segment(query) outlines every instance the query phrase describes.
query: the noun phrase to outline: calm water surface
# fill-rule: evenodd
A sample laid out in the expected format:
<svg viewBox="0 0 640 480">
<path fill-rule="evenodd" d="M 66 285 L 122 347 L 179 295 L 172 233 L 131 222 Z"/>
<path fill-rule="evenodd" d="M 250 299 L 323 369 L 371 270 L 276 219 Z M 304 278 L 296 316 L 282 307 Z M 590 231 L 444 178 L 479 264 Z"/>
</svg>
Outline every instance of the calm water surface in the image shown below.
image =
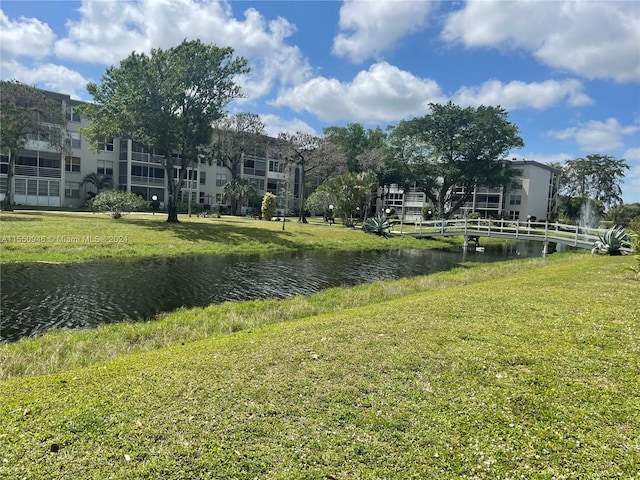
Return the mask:
<svg viewBox="0 0 640 480">
<path fill-rule="evenodd" d="M 34 335 L 51 328 L 83 328 L 125 320 L 145 320 L 160 312 L 227 301 L 286 297 L 309 294 L 331 287 L 350 286 L 378 280 L 423 275 L 451 269 L 465 261 L 490 262 L 541 255 L 541 243 L 520 243 L 479 253 L 458 249 L 454 251 L 410 250 L 380 252 L 320 253 L 307 252 L 266 256 L 196 256 L 177 258 L 163 258 L 140 261 L 104 261 L 69 265 L 41 264 L 3 266 L 0 277 L 1 307 L 0 342 L 7 342 Z"/>
</svg>

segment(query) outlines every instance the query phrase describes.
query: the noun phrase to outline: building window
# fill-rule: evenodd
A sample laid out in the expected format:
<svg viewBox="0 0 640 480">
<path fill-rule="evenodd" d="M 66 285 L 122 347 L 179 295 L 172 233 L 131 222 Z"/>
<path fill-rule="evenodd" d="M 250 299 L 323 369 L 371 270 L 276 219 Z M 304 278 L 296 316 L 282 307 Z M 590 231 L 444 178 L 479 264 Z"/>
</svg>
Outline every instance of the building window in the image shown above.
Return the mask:
<svg viewBox="0 0 640 480">
<path fill-rule="evenodd" d="M 219 174 L 218 172 L 216 179 L 216 186 L 219 187 L 223 187 L 227 182 L 227 175 L 225 174 Z"/>
<path fill-rule="evenodd" d="M 37 180 L 33 179 L 27 179 L 27 195 L 36 196 L 37 194 L 37 189 L 38 185 Z"/>
<path fill-rule="evenodd" d="M 510 199 L 509 204 L 512 205 L 521 205 L 521 195 L 513 195 L 515 196 L 511 196 Z"/>
<path fill-rule="evenodd" d="M 73 107 L 70 105 L 66 105 L 66 117 L 67 121 L 78 122 L 80 122 L 80 115 L 76 112 L 75 112 Z"/>
<path fill-rule="evenodd" d="M 65 158 L 65 171 L 70 172 L 80 172 L 80 161 L 81 161 L 80 157 L 74 157 L 68 156 L 66 157 Z"/>
<path fill-rule="evenodd" d="M 270 172 L 283 173 L 284 171 L 284 162 L 280 162 L 275 160 L 270 160 L 269 163 L 269 170 Z"/>
<path fill-rule="evenodd" d="M 522 190 L 523 188 L 523 183 L 522 179 L 520 179 L 512 182 L 511 187 L 512 190 Z"/>
<path fill-rule="evenodd" d="M 80 198 L 80 183 L 78 182 L 65 182 L 65 198 Z"/>
<path fill-rule="evenodd" d="M 22 178 L 16 178 L 15 181 L 15 194 L 20 195 L 26 195 L 26 179 Z"/>
<path fill-rule="evenodd" d="M 66 141 L 66 145 L 71 147 L 74 148 L 80 148 L 81 146 L 80 133 L 76 132 L 69 132 Z"/>
<path fill-rule="evenodd" d="M 106 138 L 102 138 L 98 140 L 98 150 L 101 151 L 109 151 L 113 152 L 114 150 L 114 142 L 113 138 L 109 139 Z"/>
<path fill-rule="evenodd" d="M 266 174 L 266 162 L 264 161 L 249 159 L 245 159 L 244 164 L 244 172 L 246 175 L 265 176 Z"/>
<path fill-rule="evenodd" d="M 199 181 L 200 185 L 205 185 L 206 183 L 206 172 L 202 171 L 200 174 L 200 178 Z"/>
<path fill-rule="evenodd" d="M 114 161 L 98 160 L 97 163 L 97 173 L 101 175 L 106 175 L 113 176 L 114 166 Z"/>
</svg>

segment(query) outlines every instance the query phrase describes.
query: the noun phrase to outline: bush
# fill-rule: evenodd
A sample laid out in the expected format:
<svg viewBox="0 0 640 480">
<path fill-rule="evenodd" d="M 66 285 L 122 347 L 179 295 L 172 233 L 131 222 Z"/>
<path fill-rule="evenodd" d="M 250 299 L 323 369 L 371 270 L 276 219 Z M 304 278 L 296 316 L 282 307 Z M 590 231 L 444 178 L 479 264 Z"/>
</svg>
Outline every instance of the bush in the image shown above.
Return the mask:
<svg viewBox="0 0 640 480">
<path fill-rule="evenodd" d="M 391 226 L 389 221 L 383 215 L 379 214 L 366 220 L 363 224 L 362 230 L 366 233 L 372 233 L 387 238 L 390 234 Z"/>
<path fill-rule="evenodd" d="M 90 206 L 92 210 L 110 214 L 112 218 L 116 219 L 120 218 L 125 214 L 135 210 L 141 210 L 145 209 L 147 205 L 141 196 L 130 192 L 125 192 L 117 190 L 112 190 L 100 193 L 93 198 L 90 202 Z"/>
<path fill-rule="evenodd" d="M 630 246 L 629 235 L 623 227 L 619 226 L 616 226 L 609 229 L 601 236 L 599 236 L 599 240 L 595 242 L 593 253 L 602 253 L 610 255 L 621 255 L 621 248 Z"/>
<path fill-rule="evenodd" d="M 269 220 L 275 216 L 277 204 L 276 206 L 276 196 L 270 192 L 266 192 L 263 197 L 261 207 L 261 212 L 263 220 Z"/>
</svg>

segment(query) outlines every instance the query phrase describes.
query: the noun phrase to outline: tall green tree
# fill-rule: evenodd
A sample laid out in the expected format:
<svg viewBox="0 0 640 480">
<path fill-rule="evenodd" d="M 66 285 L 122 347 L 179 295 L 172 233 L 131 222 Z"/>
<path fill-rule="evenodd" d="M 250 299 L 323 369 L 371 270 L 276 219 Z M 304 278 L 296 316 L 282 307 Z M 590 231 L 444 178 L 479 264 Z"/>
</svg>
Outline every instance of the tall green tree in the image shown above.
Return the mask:
<svg viewBox="0 0 640 480">
<path fill-rule="evenodd" d="M 254 150 L 257 144 L 265 142 L 265 131 L 266 125 L 257 114 L 246 112 L 240 112 L 229 116 L 226 116 L 217 121 L 214 126 L 214 137 L 213 146 L 214 156 L 222 161 L 226 167 L 230 170 L 232 179 L 239 179 L 243 159 L 246 152 Z"/>
<path fill-rule="evenodd" d="M 423 191 L 436 208 L 438 217 L 446 218 L 452 216 L 468 201 L 476 186 L 496 187 L 508 183 L 514 174 L 503 162 L 511 150 L 524 145 L 517 126 L 509 122 L 507 111 L 500 107 L 486 106 L 463 108 L 450 102 L 444 105 L 430 103 L 431 113 L 425 116 L 402 122 L 393 130 L 390 141 L 397 176 L 403 179 L 405 185 L 414 184 Z"/>
<path fill-rule="evenodd" d="M 610 155 L 592 154 L 585 157 L 567 160 L 564 165 L 558 165 L 562 170 L 560 190 L 562 194 L 572 197 L 587 198 L 602 202 L 605 207 L 609 207 L 622 203 L 622 194 L 621 183 L 625 175 L 625 171 L 630 168 L 624 159 L 618 159 Z"/>
<path fill-rule="evenodd" d="M 342 147 L 347 157 L 347 162 L 348 170 L 352 172 L 358 172 L 366 170 L 374 170 L 368 162 L 380 159 L 376 155 L 381 153 L 385 146 L 386 134 L 379 126 L 374 129 L 365 129 L 363 125 L 359 123 L 350 123 L 345 127 L 331 126 L 323 129 L 323 136 L 330 141 Z"/>
<path fill-rule="evenodd" d="M 13 191 L 13 179 L 16 160 L 23 151 L 28 140 L 37 140 L 47 142 L 52 149 L 62 152 L 65 148 L 65 131 L 66 119 L 61 103 L 48 96 L 44 91 L 14 80 L 0 82 L 0 150 L 2 154 L 8 156 L 7 177 L 7 185 L 2 206 L 2 210 L 8 211 L 13 209 L 12 203 Z"/>
<path fill-rule="evenodd" d="M 82 113 L 90 118 L 93 123 L 82 132 L 95 146 L 101 137 L 128 137 L 148 147 L 159 149 L 163 156 L 162 162 L 168 181 L 168 196 L 167 200 L 168 222 L 178 222 L 178 198 L 189 167 L 200 161 L 210 145 L 213 131 L 212 125 L 223 116 L 226 105 L 232 100 L 241 96 L 241 89 L 236 83 L 238 76 L 249 72 L 246 59 L 234 56 L 232 48 L 205 44 L 198 40 L 186 41 L 168 50 L 154 49 L 148 54 L 133 52 L 117 66 L 110 67 L 102 77 L 100 84 L 90 83 L 87 88 L 94 101 L 83 106 Z M 173 174 L 177 167 L 179 173 L 177 177 Z"/>
</svg>

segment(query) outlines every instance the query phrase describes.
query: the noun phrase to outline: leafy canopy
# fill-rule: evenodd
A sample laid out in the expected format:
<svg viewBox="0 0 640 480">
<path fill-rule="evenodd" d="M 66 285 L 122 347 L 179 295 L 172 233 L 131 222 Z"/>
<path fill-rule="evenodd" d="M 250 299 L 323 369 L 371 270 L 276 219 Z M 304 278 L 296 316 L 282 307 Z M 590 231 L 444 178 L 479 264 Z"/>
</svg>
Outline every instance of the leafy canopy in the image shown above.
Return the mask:
<svg viewBox="0 0 640 480">
<path fill-rule="evenodd" d="M 110 67 L 102 77 L 100 84 L 90 83 L 87 87 L 95 102 L 83 106 L 81 113 L 89 117 L 93 123 L 82 132 L 95 146 L 100 138 L 119 137 L 130 138 L 149 148 L 156 148 L 163 157 L 163 165 L 169 178 L 167 209 L 169 213 L 168 221 L 177 221 L 177 199 L 189 166 L 197 162 L 212 140 L 212 124 L 224 115 L 224 109 L 230 101 L 241 96 L 241 89 L 236 83 L 237 77 L 249 71 L 246 60 L 241 57 L 234 57 L 232 48 L 205 44 L 198 40 L 186 41 L 168 50 L 154 49 L 149 54 L 133 52 L 117 66 Z M 174 167 L 179 167 L 180 175 L 174 179 Z"/>
<path fill-rule="evenodd" d="M 610 155 L 592 154 L 585 157 L 567 160 L 564 165 L 555 165 L 562 169 L 561 184 L 561 193 L 570 197 L 587 198 L 601 202 L 606 207 L 622 203 L 622 190 L 620 185 L 626 171 L 630 168 L 624 159 L 618 159 Z"/>
<path fill-rule="evenodd" d="M 441 217 L 450 217 L 466 202 L 477 185 L 492 187 L 502 185 L 509 181 L 513 174 L 505 165 L 504 160 L 511 150 L 524 145 L 517 126 L 509 122 L 507 111 L 500 107 L 486 106 L 463 108 L 450 102 L 445 105 L 430 103 L 431 113 L 425 116 L 402 122 L 394 129 L 390 137 L 390 143 L 393 153 L 392 168 L 405 185 L 414 184 L 424 192 Z"/>
<path fill-rule="evenodd" d="M 11 210 L 12 180 L 15 161 L 29 139 L 44 141 L 53 149 L 62 152 L 65 148 L 65 129 L 66 121 L 61 102 L 54 99 L 44 91 L 14 80 L 0 82 L 0 152 L 9 157 L 7 188 L 2 206 L 3 210 Z"/>
</svg>

